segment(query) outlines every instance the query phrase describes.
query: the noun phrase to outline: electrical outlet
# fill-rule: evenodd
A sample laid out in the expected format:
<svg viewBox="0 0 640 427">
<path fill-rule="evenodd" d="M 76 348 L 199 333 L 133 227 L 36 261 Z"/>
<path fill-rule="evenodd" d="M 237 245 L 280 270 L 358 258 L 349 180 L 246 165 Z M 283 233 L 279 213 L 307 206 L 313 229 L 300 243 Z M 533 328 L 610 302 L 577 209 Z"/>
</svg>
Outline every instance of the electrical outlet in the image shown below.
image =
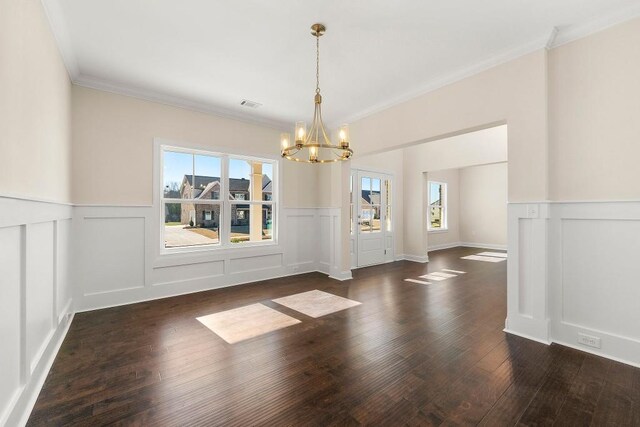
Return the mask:
<svg viewBox="0 0 640 427">
<path fill-rule="evenodd" d="M 592 347 L 597 348 L 601 348 L 601 339 L 598 337 L 593 336 L 580 333 L 578 333 L 578 342 L 581 344 Z"/>
<path fill-rule="evenodd" d="M 527 205 L 527 218 L 538 218 L 538 205 L 536 204 L 531 204 Z"/>
</svg>

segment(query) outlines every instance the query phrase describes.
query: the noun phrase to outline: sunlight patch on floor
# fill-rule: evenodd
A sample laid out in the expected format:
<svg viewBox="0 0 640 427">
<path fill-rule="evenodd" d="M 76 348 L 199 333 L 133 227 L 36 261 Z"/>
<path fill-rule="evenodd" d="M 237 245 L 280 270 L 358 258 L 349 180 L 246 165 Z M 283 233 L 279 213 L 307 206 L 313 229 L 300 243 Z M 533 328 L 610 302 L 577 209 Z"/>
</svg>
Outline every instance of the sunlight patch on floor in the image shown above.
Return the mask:
<svg viewBox="0 0 640 427">
<path fill-rule="evenodd" d="M 230 344 L 249 339 L 255 337 L 280 329 L 300 323 L 301 321 L 292 317 L 279 312 L 262 304 L 258 303 L 197 318 L 201 323 Z"/>
<path fill-rule="evenodd" d="M 277 299 L 271 300 L 274 302 L 311 317 L 316 318 L 339 311 L 362 304 L 359 302 L 317 290 L 314 290 L 306 292 L 300 293 Z"/>
</svg>

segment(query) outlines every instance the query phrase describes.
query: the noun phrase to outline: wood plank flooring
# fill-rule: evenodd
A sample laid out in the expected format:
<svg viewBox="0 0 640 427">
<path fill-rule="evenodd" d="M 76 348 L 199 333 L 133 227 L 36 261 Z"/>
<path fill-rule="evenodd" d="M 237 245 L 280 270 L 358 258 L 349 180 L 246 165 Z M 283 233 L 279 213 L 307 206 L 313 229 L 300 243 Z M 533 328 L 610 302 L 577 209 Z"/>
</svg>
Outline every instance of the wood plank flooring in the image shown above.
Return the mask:
<svg viewBox="0 0 640 427">
<path fill-rule="evenodd" d="M 263 425 L 319 426 L 340 425 L 505 425 L 640 426 L 640 369 L 556 345 L 547 346 L 502 332 L 506 315 L 506 262 L 495 263 L 461 260 L 461 256 L 482 252 L 471 248 L 456 248 L 430 253 L 430 264 L 398 262 L 354 271 L 354 280 L 339 283 L 319 273 L 307 274 L 109 309 L 77 314 L 40 394 L 28 425 L 150 425 L 155 426 L 218 425 L 242 426 Z M 231 346 L 197 321 L 196 317 L 259 302 L 303 322 Z M 315 289 L 363 302 L 359 306 L 315 319 L 277 304 L 270 300 Z M 427 286 L 403 281 L 445 268 L 464 271 L 468 273 Z"/>
</svg>

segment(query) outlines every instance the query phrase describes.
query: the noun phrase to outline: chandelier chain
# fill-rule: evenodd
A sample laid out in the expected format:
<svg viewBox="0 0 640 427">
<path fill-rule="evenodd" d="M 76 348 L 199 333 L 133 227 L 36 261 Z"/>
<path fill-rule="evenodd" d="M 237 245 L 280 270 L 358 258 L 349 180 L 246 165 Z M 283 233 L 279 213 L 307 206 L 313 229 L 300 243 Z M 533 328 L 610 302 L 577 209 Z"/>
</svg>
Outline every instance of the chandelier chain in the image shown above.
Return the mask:
<svg viewBox="0 0 640 427">
<path fill-rule="evenodd" d="M 316 93 L 320 93 L 319 80 L 319 35 L 316 35 Z"/>
</svg>

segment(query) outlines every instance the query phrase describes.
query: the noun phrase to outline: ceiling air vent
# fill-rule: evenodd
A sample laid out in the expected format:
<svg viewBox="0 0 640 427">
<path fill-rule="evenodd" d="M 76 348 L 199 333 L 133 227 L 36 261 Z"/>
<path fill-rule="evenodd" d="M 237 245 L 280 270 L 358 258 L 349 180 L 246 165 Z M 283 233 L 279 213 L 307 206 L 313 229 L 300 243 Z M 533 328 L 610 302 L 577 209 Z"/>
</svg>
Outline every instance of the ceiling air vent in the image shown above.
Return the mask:
<svg viewBox="0 0 640 427">
<path fill-rule="evenodd" d="M 261 106 L 263 104 L 260 104 L 260 103 L 248 100 L 244 99 L 246 100 L 242 100 L 240 104 L 245 107 L 251 108 L 255 109 Z"/>
</svg>

